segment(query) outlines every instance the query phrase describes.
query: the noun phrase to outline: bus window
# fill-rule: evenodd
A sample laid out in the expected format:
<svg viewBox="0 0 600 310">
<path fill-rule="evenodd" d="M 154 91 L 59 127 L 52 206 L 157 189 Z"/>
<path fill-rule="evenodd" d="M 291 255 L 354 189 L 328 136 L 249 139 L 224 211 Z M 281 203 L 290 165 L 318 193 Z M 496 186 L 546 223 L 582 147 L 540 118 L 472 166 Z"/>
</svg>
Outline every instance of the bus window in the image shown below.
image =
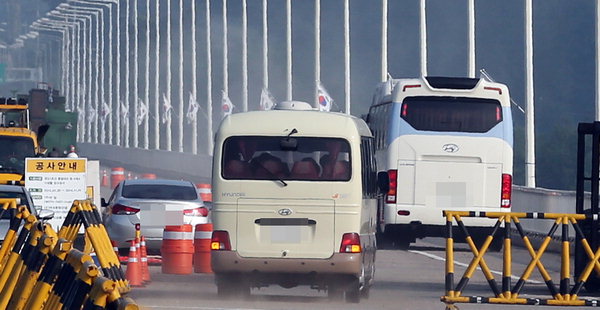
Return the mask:
<svg viewBox="0 0 600 310">
<path fill-rule="evenodd" d="M 502 111 L 500 103 L 496 100 L 479 98 L 439 97 L 433 97 L 423 96 L 421 97 L 407 97 L 403 102 L 401 110 L 401 117 L 413 127 L 418 130 L 429 131 L 452 132 L 462 132 L 483 133 L 488 131 L 502 121 Z"/>
<path fill-rule="evenodd" d="M 297 147 L 292 150 L 282 149 L 281 140 L 287 138 L 283 136 L 235 136 L 227 139 L 223 144 L 222 177 L 228 179 L 277 180 L 344 181 L 350 180 L 351 174 L 350 146 L 347 140 L 336 138 L 308 137 L 294 137 L 297 142 Z"/>
</svg>

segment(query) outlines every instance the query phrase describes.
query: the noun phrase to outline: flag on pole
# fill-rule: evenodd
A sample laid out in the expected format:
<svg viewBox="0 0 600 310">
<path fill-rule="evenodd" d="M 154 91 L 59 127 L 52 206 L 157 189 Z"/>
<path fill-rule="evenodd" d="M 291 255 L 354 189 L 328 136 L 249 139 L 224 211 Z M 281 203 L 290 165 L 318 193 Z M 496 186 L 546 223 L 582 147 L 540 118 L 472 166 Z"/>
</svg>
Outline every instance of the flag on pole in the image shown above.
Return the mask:
<svg viewBox="0 0 600 310">
<path fill-rule="evenodd" d="M 199 106 L 193 93 L 190 92 L 190 94 L 188 108 L 186 115 L 189 124 L 193 123 L 197 118 L 197 114 L 199 107 Z"/>
<path fill-rule="evenodd" d="M 97 114 L 95 109 L 90 107 L 88 111 L 88 118 L 92 120 L 92 122 L 95 118 L 96 120 Z"/>
<path fill-rule="evenodd" d="M 162 109 L 163 107 L 162 123 L 172 122 L 171 121 L 171 115 L 172 107 L 169 100 L 166 95 L 166 94 L 163 93 L 163 102 Z"/>
<path fill-rule="evenodd" d="M 223 90 L 222 91 L 222 103 L 223 117 L 224 117 L 231 114 L 234 107 L 234 106 L 229 98 L 227 93 Z"/>
<path fill-rule="evenodd" d="M 78 120 L 79 121 L 83 122 L 84 121 L 84 117 L 85 113 L 84 108 L 80 106 L 77 107 L 78 116 L 77 114 Z"/>
<path fill-rule="evenodd" d="M 101 118 L 102 122 L 106 122 L 106 120 L 108 116 L 112 112 L 109 106 L 106 102 L 107 101 L 103 101 L 101 112 Z"/>
<path fill-rule="evenodd" d="M 260 110 L 271 110 L 275 104 L 275 100 L 271 93 L 270 93 L 268 89 L 264 88 L 263 88 L 261 92 L 260 103 Z"/>
<path fill-rule="evenodd" d="M 121 110 L 121 114 L 124 120 L 128 120 L 129 112 L 129 110 L 125 105 L 123 101 L 120 102 Z"/>
<path fill-rule="evenodd" d="M 139 100 L 138 101 L 138 107 L 137 124 L 138 126 L 141 125 L 148 114 L 148 107 L 141 99 Z"/>
<path fill-rule="evenodd" d="M 319 111 L 330 111 L 334 101 L 328 93 L 320 81 L 318 81 L 317 86 L 319 105 Z"/>
</svg>

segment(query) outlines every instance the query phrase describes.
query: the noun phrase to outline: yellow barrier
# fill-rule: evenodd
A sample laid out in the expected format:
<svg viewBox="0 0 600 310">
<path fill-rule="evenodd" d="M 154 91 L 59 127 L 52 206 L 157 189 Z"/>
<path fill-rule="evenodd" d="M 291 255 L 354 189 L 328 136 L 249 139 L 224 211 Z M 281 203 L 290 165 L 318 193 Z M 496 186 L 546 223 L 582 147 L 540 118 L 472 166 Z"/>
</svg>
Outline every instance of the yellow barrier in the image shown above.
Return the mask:
<svg viewBox="0 0 600 310">
<path fill-rule="evenodd" d="M 454 303 L 478 303 L 573 306 L 600 306 L 597 300 L 578 299 L 578 294 L 593 270 L 600 274 L 600 249 L 593 251 L 576 221 L 592 219 L 593 217 L 581 214 L 481 212 L 449 211 L 443 211 L 446 221 L 446 272 L 445 283 L 446 295 L 441 297 L 441 301 L 447 304 L 447 309 L 452 308 Z M 454 255 L 453 224 L 454 220 L 465 236 L 467 242 L 473 254 L 473 258 L 464 273 L 458 284 L 454 286 Z M 546 250 L 559 226 L 562 230 L 561 267 L 559 288 L 556 287 L 540 259 Z M 503 222 L 504 226 L 502 286 L 498 287 L 493 275 L 484 258 L 485 254 Z M 570 286 L 570 256 L 569 223 L 573 226 L 580 242 L 590 260 L 574 285 Z M 531 260 L 514 286 L 511 282 L 512 272 L 512 243 L 511 228 L 513 224 L 519 233 L 530 256 Z M 537 252 L 525 234 L 519 220 L 524 218 L 554 220 L 554 224 L 544 239 Z M 484 217 L 497 219 L 493 231 L 478 249 L 467 229 L 462 221 L 462 217 Z M 537 268 L 545 282 L 551 297 L 546 299 L 536 298 L 520 298 L 519 294 L 535 268 Z M 464 290 L 477 267 L 480 267 L 494 295 L 490 297 L 478 296 L 461 296 Z"/>
<path fill-rule="evenodd" d="M 105 228 L 102 223 L 97 209 L 88 199 L 74 202 L 58 234 L 48 225 L 31 214 L 25 206 L 16 207 L 17 199 L 0 199 L 0 217 L 3 212 L 11 212 L 11 220 L 10 227 L 0 248 L 0 309 L 79 309 L 83 307 L 87 309 L 139 309 L 132 300 L 122 296 L 130 290 Z M 95 265 L 89 254 L 71 248 L 83 224 L 87 238 L 97 254 L 101 269 Z M 16 233 L 24 220 L 25 223 L 16 238 Z"/>
</svg>

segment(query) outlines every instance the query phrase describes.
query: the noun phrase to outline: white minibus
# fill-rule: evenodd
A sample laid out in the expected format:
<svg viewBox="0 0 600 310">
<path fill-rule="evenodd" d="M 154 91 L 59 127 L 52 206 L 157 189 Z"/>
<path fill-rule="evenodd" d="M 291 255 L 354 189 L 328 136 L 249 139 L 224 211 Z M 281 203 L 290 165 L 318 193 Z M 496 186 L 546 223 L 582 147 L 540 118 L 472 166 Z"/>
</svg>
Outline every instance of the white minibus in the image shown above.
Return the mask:
<svg viewBox="0 0 600 310">
<path fill-rule="evenodd" d="M 513 164 L 513 130 L 509 92 L 507 86 L 477 78 L 427 77 L 412 79 L 395 79 L 378 85 L 366 120 L 374 135 L 378 170 L 388 171 L 391 189 L 378 205 L 378 239 L 380 247 L 407 248 L 416 238 L 444 236 L 446 220 L 442 215 L 442 210 L 487 211 L 510 211 Z M 494 221 L 483 218 L 464 219 L 475 242 L 480 244 L 492 230 Z M 502 237 L 496 236 L 491 248 L 497 250 L 502 246 Z M 464 237 L 462 231 L 456 232 Z"/>
<path fill-rule="evenodd" d="M 222 296 L 249 295 L 251 288 L 265 287 L 273 284 L 288 288 L 306 284 L 312 288 L 327 291 L 329 296 L 343 298 L 349 302 L 357 302 L 368 293 L 373 281 L 376 246 L 375 234 L 378 187 L 387 192 L 388 176 L 382 174 L 378 185 L 373 140 L 370 130 L 362 119 L 341 113 L 320 112 L 304 102 L 289 101 L 278 104 L 273 110 L 232 114 L 224 118 L 216 134 L 212 178 L 213 202 L 212 216 L 214 228 L 211 243 L 211 260 L 218 292 Z"/>
</svg>

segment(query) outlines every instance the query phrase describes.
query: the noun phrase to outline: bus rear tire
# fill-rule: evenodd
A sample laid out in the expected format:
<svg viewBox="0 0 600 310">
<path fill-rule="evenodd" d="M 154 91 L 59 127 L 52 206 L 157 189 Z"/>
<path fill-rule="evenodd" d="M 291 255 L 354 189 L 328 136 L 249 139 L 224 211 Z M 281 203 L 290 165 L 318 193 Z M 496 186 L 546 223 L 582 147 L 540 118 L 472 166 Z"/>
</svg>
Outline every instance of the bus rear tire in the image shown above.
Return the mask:
<svg viewBox="0 0 600 310">
<path fill-rule="evenodd" d="M 359 303 L 360 301 L 361 296 L 360 283 L 358 278 L 354 276 L 346 288 L 344 293 L 345 297 L 345 302 L 350 303 Z"/>
<path fill-rule="evenodd" d="M 250 286 L 242 277 L 229 275 L 216 275 L 217 294 L 219 297 L 223 297 L 230 298 L 230 297 L 237 298 L 245 298 L 250 296 Z"/>
<path fill-rule="evenodd" d="M 376 235 L 377 248 L 382 250 L 385 249 L 392 249 L 393 247 L 393 239 L 389 235 L 382 232 L 377 232 Z"/>
<path fill-rule="evenodd" d="M 402 250 L 408 250 L 410 246 L 412 239 L 412 237 L 408 235 L 400 235 L 396 238 L 395 242 L 396 248 Z"/>
</svg>

